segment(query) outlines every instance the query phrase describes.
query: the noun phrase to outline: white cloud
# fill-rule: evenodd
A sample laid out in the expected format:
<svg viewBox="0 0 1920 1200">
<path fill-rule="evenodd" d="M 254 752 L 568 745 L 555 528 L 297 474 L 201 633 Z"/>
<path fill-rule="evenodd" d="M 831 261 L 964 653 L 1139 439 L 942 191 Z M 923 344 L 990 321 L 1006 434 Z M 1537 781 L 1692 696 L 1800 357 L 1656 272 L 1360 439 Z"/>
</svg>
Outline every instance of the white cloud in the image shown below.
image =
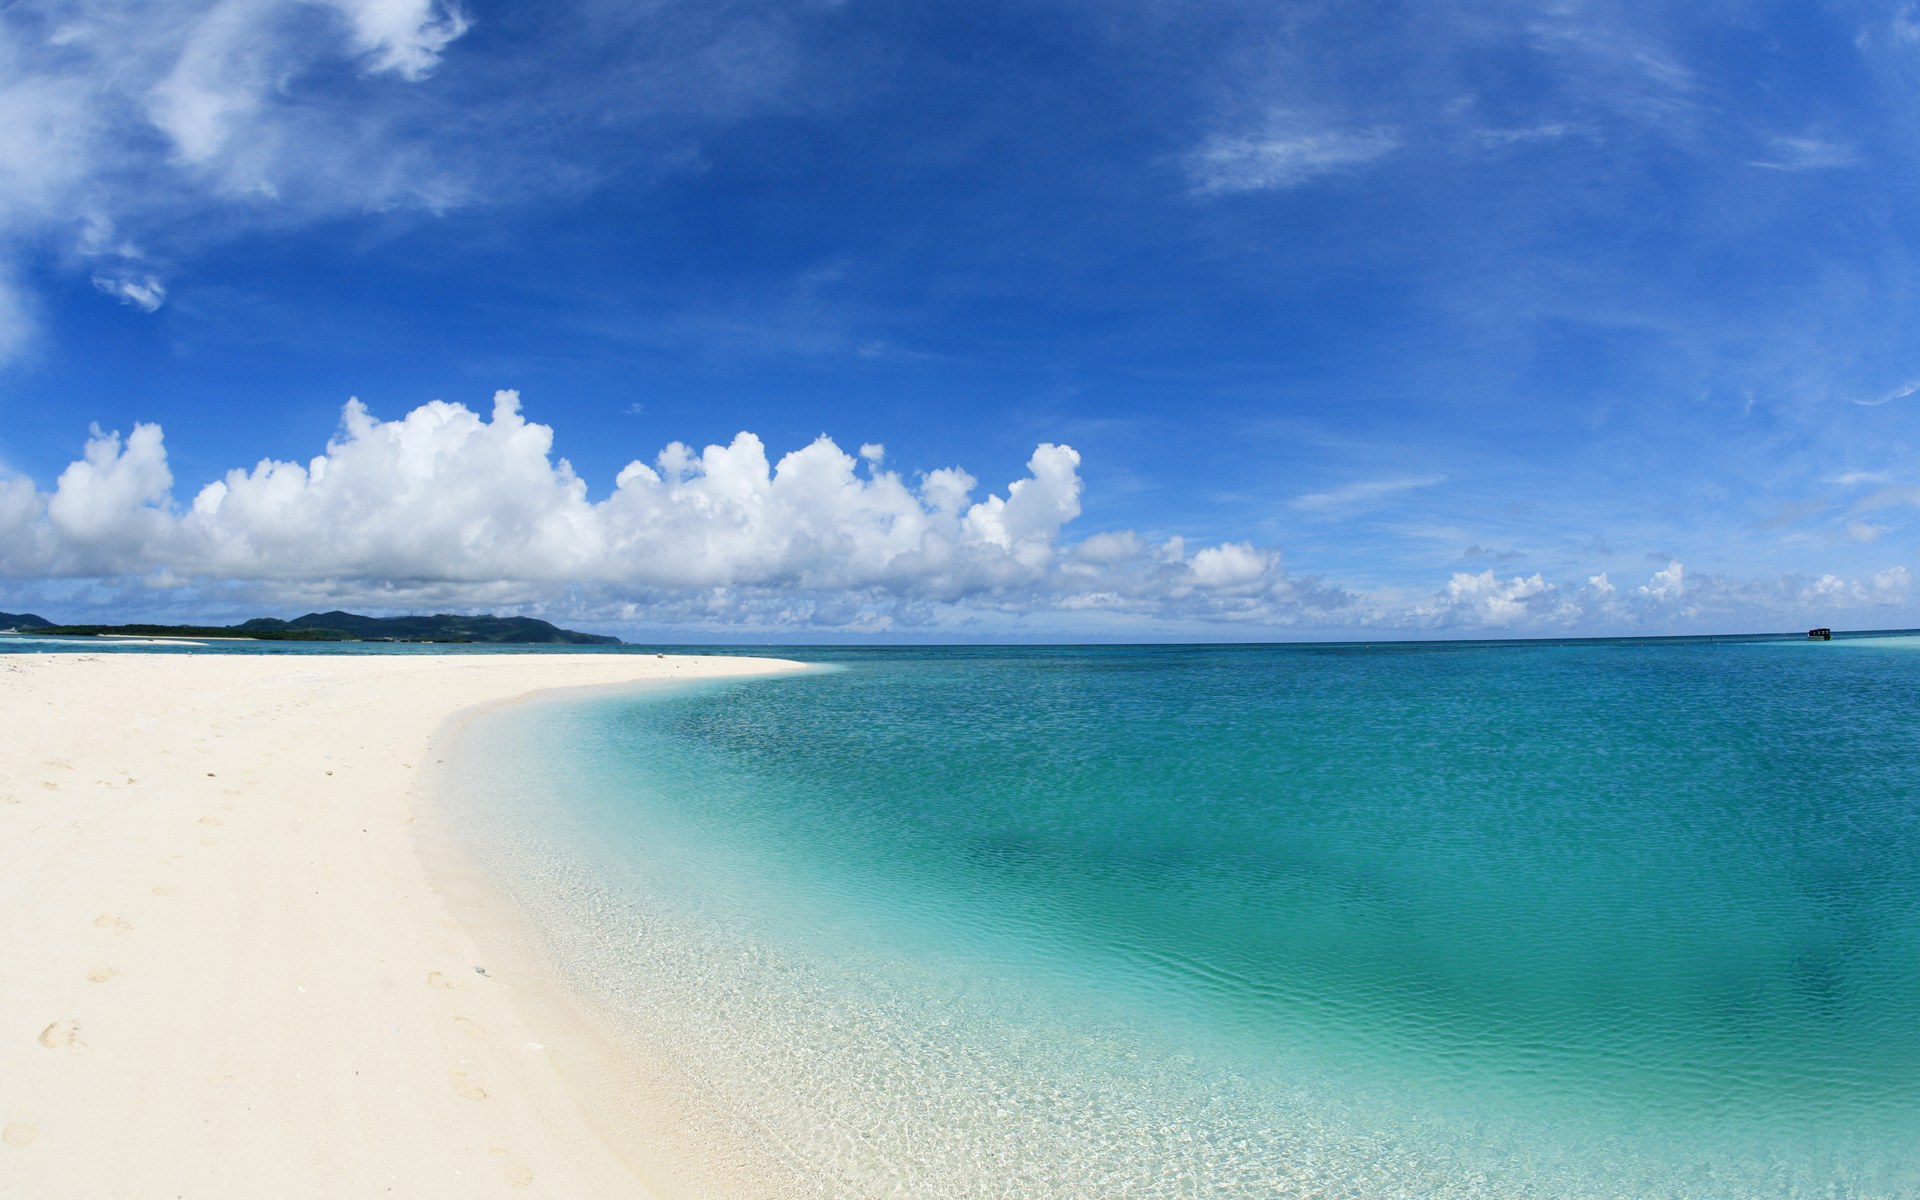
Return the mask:
<svg viewBox="0 0 1920 1200">
<path fill-rule="evenodd" d="M 95 288 L 145 312 L 153 313 L 165 302 L 166 287 L 154 275 L 108 274 L 95 274 L 91 280 Z"/>
<path fill-rule="evenodd" d="M 1893 479 L 1891 473 L 1882 471 L 1851 470 L 1829 477 L 1825 481 L 1844 487 L 1854 487 L 1871 484 L 1887 484 Z"/>
<path fill-rule="evenodd" d="M 1142 556 L 1146 551 L 1146 543 L 1135 531 L 1127 530 L 1095 534 L 1083 540 L 1072 550 L 1072 558 L 1076 564 L 1089 564 L 1096 567 L 1109 565 Z M 1184 551 L 1180 550 L 1175 557 L 1184 558 Z"/>
<path fill-rule="evenodd" d="M 554 449 L 553 429 L 525 418 L 515 392 L 499 392 L 490 415 L 435 401 L 388 421 L 349 401 L 336 437 L 305 462 L 266 460 L 177 495 L 161 428 L 141 423 L 127 437 L 94 429 L 81 455 L 45 489 L 0 469 L 0 573 L 15 594 L 55 588 L 146 612 L 163 603 L 191 620 L 250 596 L 252 611 L 307 607 L 518 609 L 580 620 L 684 627 L 887 632 L 941 626 L 968 635 L 1053 619 L 1056 630 L 1217 637 L 1223 628 L 1266 637 L 1339 631 L 1682 632 L 1856 622 L 1859 627 L 1901 623 L 1912 592 L 1908 568 L 1747 581 L 1690 575 L 1674 560 L 1638 588 L 1617 587 L 1603 571 L 1566 586 L 1541 573 L 1458 572 L 1426 595 L 1384 588 L 1364 593 L 1289 574 L 1278 549 L 1237 540 L 1195 546 L 1187 538 L 1108 529 L 1075 541 L 1068 533 L 1083 504 L 1080 454 L 1064 444 L 1037 445 L 1021 477 L 988 494 L 959 466 L 912 474 L 889 469 L 877 443 L 851 454 L 826 436 L 777 457 L 751 432 L 699 449 L 675 441 L 645 461 L 631 461 L 599 498 Z"/>
<path fill-rule="evenodd" d="M 1261 588 L 1270 580 L 1278 564 L 1275 554 L 1255 549 L 1251 544 L 1242 542 L 1209 547 L 1196 552 L 1188 565 L 1197 586 L 1222 593 L 1245 592 Z"/>
<path fill-rule="evenodd" d="M 1667 567 L 1655 573 L 1648 583 L 1635 590 L 1638 595 L 1654 600 L 1668 602 L 1679 600 L 1686 591 L 1684 565 L 1676 560 L 1670 561 Z"/>
<path fill-rule="evenodd" d="M 351 22 L 355 49 L 369 60 L 369 71 L 391 71 L 408 80 L 418 80 L 431 71 L 448 45 L 462 36 L 470 26 L 464 12 L 451 5 L 443 8 L 434 0 L 326 0 Z"/>
<path fill-rule="evenodd" d="M 1284 114 L 1257 131 L 1238 133 L 1217 133 L 1209 137 L 1189 159 L 1189 169 L 1199 192 L 1226 193 L 1293 188 L 1319 177 L 1361 167 L 1390 155 L 1402 145 L 1398 134 L 1388 129 L 1345 130 L 1307 127 Z"/>
<path fill-rule="evenodd" d="M 165 507 L 172 481 L 159 425 L 139 424 L 124 443 L 118 433 L 104 433 L 95 425 L 81 459 L 69 465 L 58 478 L 54 492 L 44 501 L 45 527 L 23 526 L 35 546 L 58 545 L 72 573 L 120 574 L 144 555 L 149 544 L 166 536 L 170 519 Z"/>
<path fill-rule="evenodd" d="M 1838 606 L 1843 609 L 1861 607 L 1881 607 L 1904 603 L 1911 595 L 1912 575 L 1906 567 L 1893 567 L 1875 572 L 1864 580 L 1847 580 L 1832 574 L 1825 574 L 1807 584 L 1800 597 L 1816 611 L 1827 607 Z"/>
<path fill-rule="evenodd" d="M 468 26 L 463 15 L 435 0 L 200 0 L 130 4 L 109 0 L 23 0 L 0 9 L 0 200 L 0 363 L 24 351 L 35 328 L 18 282 L 30 257 L 62 244 L 83 261 L 98 290 L 145 311 L 156 311 L 167 293 L 161 274 L 117 227 L 177 227 L 183 214 L 223 208 L 223 220 L 195 223 L 198 230 L 392 207 L 446 208 L 466 194 L 455 172 L 435 165 L 416 139 L 400 132 L 395 103 L 360 104 L 337 82 L 318 95 L 311 78 L 333 66 L 358 64 L 361 74 L 420 81 Z"/>
<path fill-rule="evenodd" d="M 1526 624 L 1567 624 L 1581 615 L 1579 609 L 1562 598 L 1558 586 L 1545 580 L 1540 573 L 1500 580 L 1491 569 L 1475 574 L 1463 572 L 1454 573 L 1440 596 L 1414 610 L 1430 624 L 1503 628 Z"/>
<path fill-rule="evenodd" d="M 1765 169 L 1795 172 L 1838 168 L 1856 165 L 1859 160 L 1856 151 L 1848 145 L 1815 137 L 1782 136 L 1769 139 L 1769 159 L 1752 161 L 1749 165 Z"/>
<path fill-rule="evenodd" d="M 1903 505 L 1920 506 L 1920 487 L 1910 486 L 1889 485 L 1878 488 L 1855 503 L 1854 509 L 1857 514 Z"/>
<path fill-rule="evenodd" d="M 62 473 L 52 493 L 25 507 L 11 491 L 0 543 L 0 567 L 10 574 L 130 575 L 163 569 L 176 576 L 207 579 L 352 580 L 376 584 L 526 582 L 672 589 L 777 586 L 803 589 L 881 587 L 944 597 L 1033 584 L 1054 560 L 1060 528 L 1079 512 L 1078 454 L 1068 447 L 1042 443 L 1004 494 L 971 500 L 972 479 L 953 469 L 931 472 L 915 488 L 894 471 L 855 472 L 856 461 L 825 436 L 771 464 L 761 441 L 749 432 L 700 451 L 671 443 L 651 465 L 635 461 L 621 472 L 612 495 L 593 503 L 568 462 L 551 458 L 552 429 L 523 418 L 516 393 L 501 392 L 489 421 L 459 404 L 433 402 L 392 421 L 380 421 L 355 400 L 345 407 L 340 435 L 308 463 L 265 461 L 204 486 L 185 507 L 175 505 L 160 427 L 140 424 L 126 440 L 96 430 L 82 459 Z"/>
<path fill-rule="evenodd" d="M 1570 126 L 1561 122 L 1545 122 L 1537 125 L 1512 128 L 1488 128 L 1475 131 L 1474 137 L 1482 146 L 1492 149 L 1498 149 L 1527 144 L 1561 140 L 1576 131 Z"/>
<path fill-rule="evenodd" d="M 517 393 L 500 392 L 489 419 L 458 404 L 430 402 L 395 420 L 380 420 L 355 400 L 345 405 L 340 431 L 323 452 L 304 462 L 266 461 L 227 473 L 183 501 L 175 497 L 161 429 L 143 423 L 126 439 L 96 430 L 78 460 L 43 494 L 19 477 L 0 479 L 0 577 L 162 581 L 184 593 L 212 594 L 237 586 L 335 603 L 501 607 L 588 593 L 630 619 L 868 628 L 921 621 L 943 606 L 1008 618 L 1045 610 L 1288 626 L 1351 606 L 1350 594 L 1286 576 L 1277 550 L 1232 541 L 1188 551 L 1186 540 L 1110 530 L 1069 546 L 1062 534 L 1081 509 L 1080 455 L 1069 446 L 1041 443 L 1027 461 L 1026 475 L 978 498 L 975 478 L 956 466 L 909 477 L 887 468 L 877 443 L 858 459 L 824 436 L 775 460 L 752 432 L 699 450 L 677 442 L 619 472 L 611 493 L 595 501 L 569 463 L 552 455 L 553 431 L 522 416 Z"/>
<path fill-rule="evenodd" d="M 1920 380 L 1910 380 L 1874 397 L 1856 399 L 1855 403 L 1862 406 L 1875 407 L 1910 397 L 1920 391 Z"/>
<path fill-rule="evenodd" d="M 1292 507 L 1305 510 L 1324 510 L 1345 508 L 1365 504 L 1402 492 L 1434 486 L 1446 481 L 1447 476 L 1435 474 L 1412 477 L 1402 477 L 1358 482 L 1322 492 L 1301 495 L 1292 501 Z"/>
</svg>

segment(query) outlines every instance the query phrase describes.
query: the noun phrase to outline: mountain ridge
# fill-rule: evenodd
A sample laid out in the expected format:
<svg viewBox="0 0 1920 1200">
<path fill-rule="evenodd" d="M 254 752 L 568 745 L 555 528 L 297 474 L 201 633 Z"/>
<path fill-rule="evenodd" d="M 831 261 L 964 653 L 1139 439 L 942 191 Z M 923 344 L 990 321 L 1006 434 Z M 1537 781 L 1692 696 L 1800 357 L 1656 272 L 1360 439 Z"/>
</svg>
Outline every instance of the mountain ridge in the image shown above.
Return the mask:
<svg viewBox="0 0 1920 1200">
<path fill-rule="evenodd" d="M 262 616 L 229 626 L 136 623 L 115 625 L 62 625 L 31 614 L 0 614 L 0 628 L 10 627 L 25 632 L 87 636 L 186 637 L 303 641 L 378 641 L 520 645 L 619 645 L 622 639 L 560 628 L 546 621 L 528 617 L 446 614 L 375 617 L 334 610 L 322 613 L 311 613 L 289 620 Z"/>
</svg>

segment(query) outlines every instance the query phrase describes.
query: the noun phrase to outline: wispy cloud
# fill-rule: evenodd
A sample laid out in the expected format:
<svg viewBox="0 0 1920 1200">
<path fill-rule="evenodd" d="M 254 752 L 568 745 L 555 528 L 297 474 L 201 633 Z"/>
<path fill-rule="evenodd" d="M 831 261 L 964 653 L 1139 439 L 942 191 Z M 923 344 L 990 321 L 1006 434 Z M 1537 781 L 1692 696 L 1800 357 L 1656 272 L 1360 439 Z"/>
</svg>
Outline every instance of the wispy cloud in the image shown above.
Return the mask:
<svg viewBox="0 0 1920 1200">
<path fill-rule="evenodd" d="M 1216 194 L 1287 189 L 1303 185 L 1315 179 L 1367 166 L 1397 151 L 1402 143 L 1397 132 L 1383 127 L 1358 130 L 1316 128 L 1290 116 L 1282 116 L 1257 131 L 1213 134 L 1191 155 L 1188 167 L 1198 192 Z"/>
<path fill-rule="evenodd" d="M 1446 481 L 1448 476 L 1436 474 L 1412 477 L 1402 477 L 1358 482 L 1330 490 L 1298 496 L 1290 504 L 1297 509 L 1320 512 L 1355 507 L 1375 502 L 1400 493 L 1437 485 Z"/>
<path fill-rule="evenodd" d="M 1911 380 L 1875 397 L 1863 398 L 1856 398 L 1854 403 L 1861 406 L 1874 407 L 1905 399 L 1920 392 L 1920 380 Z"/>
<path fill-rule="evenodd" d="M 1858 154 L 1850 145 L 1814 137 L 1781 136 L 1772 138 L 1768 144 L 1770 154 L 1768 158 L 1750 161 L 1749 165 L 1765 169 L 1794 172 L 1840 168 L 1858 165 Z"/>
<path fill-rule="evenodd" d="M 1505 148 L 1518 145 L 1556 141 L 1566 137 L 1572 132 L 1571 127 L 1561 122 L 1550 122 L 1522 128 L 1482 129 L 1473 132 L 1474 139 L 1484 146 L 1490 148 Z"/>
<path fill-rule="evenodd" d="M 1853 511 L 1858 514 L 1906 505 L 1920 506 L 1920 487 L 1908 486 L 1889 486 L 1881 488 L 1859 500 L 1854 506 Z"/>
<path fill-rule="evenodd" d="M 1892 475 L 1888 471 L 1849 470 L 1827 478 L 1826 482 L 1844 487 L 1885 484 L 1891 481 Z"/>
<path fill-rule="evenodd" d="M 202 228 L 228 228 L 248 218 L 279 224 L 347 211 L 403 207 L 443 208 L 457 199 L 460 186 L 394 124 L 393 105 L 355 105 L 355 87 L 383 75 L 418 84 L 469 26 L 462 12 L 438 0 L 328 0 L 303 4 L 198 1 L 129 5 L 102 0 L 56 3 L 21 0 L 0 9 L 0 192 L 0 362 L 24 346 L 30 323 L 4 315 L 28 312 L 32 301 L 14 291 L 28 255 L 50 244 L 83 261 L 97 290 L 146 312 L 158 310 L 168 291 L 158 271 L 117 228 L 178 221 L 181 214 L 224 208 L 223 218 Z M 358 82 L 328 81 L 323 95 L 313 80 L 345 63 Z"/>
<path fill-rule="evenodd" d="M 97 274 L 92 277 L 94 287 L 104 293 L 116 297 L 123 303 L 149 313 L 157 311 L 165 301 L 166 289 L 159 279 L 151 274 L 142 275 L 120 274 Z"/>
</svg>

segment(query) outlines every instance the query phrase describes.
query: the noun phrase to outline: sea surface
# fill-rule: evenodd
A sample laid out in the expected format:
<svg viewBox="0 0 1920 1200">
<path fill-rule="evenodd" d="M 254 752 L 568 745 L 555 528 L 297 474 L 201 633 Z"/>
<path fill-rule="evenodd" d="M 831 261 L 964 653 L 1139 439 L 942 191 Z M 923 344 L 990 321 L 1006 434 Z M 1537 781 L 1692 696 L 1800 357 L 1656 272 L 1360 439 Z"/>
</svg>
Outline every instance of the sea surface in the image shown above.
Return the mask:
<svg viewBox="0 0 1920 1200">
<path fill-rule="evenodd" d="M 939 1197 L 1920 1197 L 1920 638 L 1810 644 L 1775 641 L 812 651 L 816 673 L 504 709 L 468 729 L 454 800 L 488 864 L 536 919 L 576 986 L 688 1071 L 794 1172 L 795 1194 Z"/>
<path fill-rule="evenodd" d="M 571 981 L 650 1055 L 667 1057 L 792 1178 L 791 1194 L 828 1197 L 1920 1197 L 1920 637 L 1837 640 L 773 651 L 821 664 L 806 674 L 516 705 L 469 724 L 449 767 L 445 799 L 489 871 L 530 915 Z"/>
</svg>

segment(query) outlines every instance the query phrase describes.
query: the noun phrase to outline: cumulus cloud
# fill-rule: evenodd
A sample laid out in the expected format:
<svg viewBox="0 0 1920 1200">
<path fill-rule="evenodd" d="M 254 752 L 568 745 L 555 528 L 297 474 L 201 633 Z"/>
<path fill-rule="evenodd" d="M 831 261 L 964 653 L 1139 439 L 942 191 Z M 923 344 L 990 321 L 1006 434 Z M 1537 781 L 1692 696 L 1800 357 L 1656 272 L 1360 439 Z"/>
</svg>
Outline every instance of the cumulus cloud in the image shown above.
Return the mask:
<svg viewBox="0 0 1920 1200">
<path fill-rule="evenodd" d="M 1912 588 L 1912 574 L 1906 567 L 1894 567 L 1874 572 L 1865 579 L 1849 580 L 1827 573 L 1807 584 L 1802 591 L 1802 597 L 1809 605 L 1823 607 L 1838 606 L 1845 608 L 1864 606 L 1885 606 L 1903 603 L 1909 598 Z"/>
<path fill-rule="evenodd" d="M 676 442 L 626 465 L 602 492 L 554 454 L 554 430 L 525 417 L 517 393 L 501 391 L 487 414 L 439 400 L 386 420 L 351 400 L 325 449 L 302 461 L 265 460 L 184 489 L 175 478 L 161 427 L 139 423 L 127 434 L 93 428 L 80 453 L 45 489 L 0 467 L 0 577 L 15 596 L 59 595 L 148 612 L 163 601 L 196 620 L 221 603 L 261 608 L 515 609 L 600 623 L 881 633 L 923 628 L 981 632 L 1051 619 L 1056 631 L 1143 631 L 1168 636 L 1253 636 L 1479 631 L 1503 635 L 1753 628 L 1756 622 L 1837 624 L 1850 612 L 1869 628 L 1912 599 L 1909 569 L 1896 564 L 1865 575 L 1747 581 L 1693 575 L 1673 559 L 1637 587 L 1614 583 L 1604 571 L 1565 585 L 1542 573 L 1457 572 L 1428 594 L 1354 590 L 1289 572 L 1278 549 L 1241 540 L 1194 545 L 1186 537 L 1115 528 L 1073 537 L 1084 499 L 1080 453 L 1056 442 L 1036 445 L 1020 478 L 990 489 L 958 465 L 911 473 L 892 468 L 877 442 L 849 452 L 827 436 L 777 455 L 750 431 L 702 448 Z"/>
<path fill-rule="evenodd" d="M 1353 592 L 1287 574 L 1279 550 L 1242 541 L 1193 546 L 1184 538 L 1117 529 L 1072 541 L 1065 532 L 1082 510 L 1081 456 L 1070 446 L 1042 442 L 1027 460 L 1024 476 L 988 491 L 957 465 L 909 474 L 887 468 L 883 447 L 869 442 L 852 455 L 826 436 L 776 457 L 752 432 L 700 449 L 677 442 L 620 470 L 609 493 L 595 499 L 569 462 L 553 455 L 553 429 L 525 418 L 516 392 L 499 392 L 489 415 L 438 400 L 386 421 L 352 400 L 325 451 L 301 462 L 266 460 L 178 494 L 159 426 L 141 424 L 127 437 L 95 429 L 79 458 L 44 492 L 23 478 L 0 476 L 0 579 L 87 581 L 151 600 L 164 587 L 180 602 L 244 594 L 292 604 L 389 608 L 540 608 L 564 601 L 602 621 L 880 631 L 947 621 L 975 627 L 1049 613 L 1086 621 L 1313 628 L 1373 620 Z"/>
<path fill-rule="evenodd" d="M 1537 573 L 1500 580 L 1491 569 L 1478 573 L 1455 572 L 1439 596 L 1414 610 L 1429 625 L 1462 625 L 1499 629 L 1525 624 L 1568 624 L 1582 615 L 1579 608 L 1562 597 L 1560 588 Z"/>
<path fill-rule="evenodd" d="M 552 456 L 553 430 L 524 418 L 517 393 L 502 391 L 487 418 L 457 403 L 434 402 L 384 422 L 353 400 L 326 451 L 304 462 L 266 460 L 208 483 L 183 504 L 176 499 L 161 429 L 142 423 L 127 438 L 95 429 L 79 459 L 43 494 L 16 476 L 0 492 L 0 573 L 14 577 L 146 576 L 171 580 L 304 582 L 312 587 L 496 597 L 503 586 L 536 596 L 561 588 L 596 587 L 608 596 L 704 596 L 737 606 L 742 588 L 820 606 L 824 595 L 870 592 L 892 604 L 1016 596 L 1015 604 L 1149 607 L 1173 594 L 1206 593 L 1229 606 L 1269 594 L 1282 577 L 1277 553 L 1239 542 L 1204 548 L 1188 559 L 1179 541 L 1154 545 L 1133 533 L 1101 535 L 1062 561 L 1061 534 L 1081 508 L 1080 456 L 1072 447 L 1042 442 L 1027 460 L 1027 475 L 976 499 L 977 480 L 956 466 L 909 477 L 883 467 L 884 449 L 868 443 L 858 459 L 824 436 L 775 460 L 752 432 L 698 450 L 677 442 L 619 472 L 610 495 L 595 501 L 568 461 Z"/>
<path fill-rule="evenodd" d="M 1667 567 L 1655 573 L 1649 583 L 1637 589 L 1639 595 L 1658 601 L 1672 601 L 1680 599 L 1685 593 L 1685 571 L 1682 562 L 1670 561 Z"/>
</svg>

